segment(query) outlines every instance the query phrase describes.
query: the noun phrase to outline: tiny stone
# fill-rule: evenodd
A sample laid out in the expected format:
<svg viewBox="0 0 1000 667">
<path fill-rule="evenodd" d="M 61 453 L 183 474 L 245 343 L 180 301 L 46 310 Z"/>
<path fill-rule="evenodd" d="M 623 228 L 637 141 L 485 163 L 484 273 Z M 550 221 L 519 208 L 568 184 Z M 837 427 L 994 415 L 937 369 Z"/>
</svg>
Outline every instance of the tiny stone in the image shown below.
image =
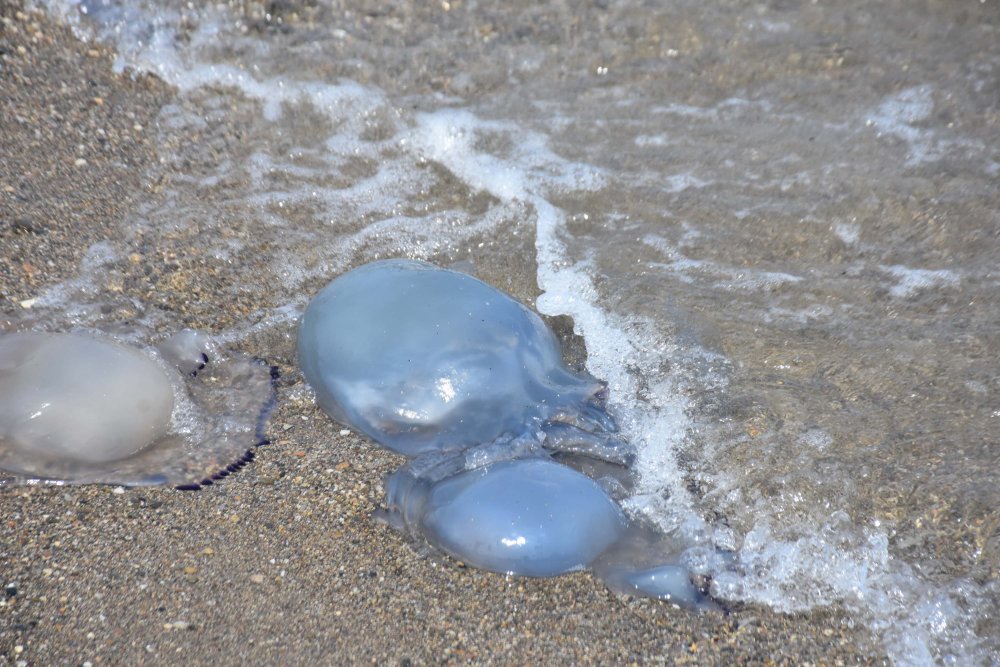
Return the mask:
<svg viewBox="0 0 1000 667">
<path fill-rule="evenodd" d="M 251 583 L 252 582 L 258 584 L 262 584 L 264 581 L 264 576 L 260 574 L 255 574 L 250 576 Z"/>
<path fill-rule="evenodd" d="M 212 555 L 214 554 L 214 550 L 210 547 L 206 547 L 202 552 L 203 555 Z"/>
<path fill-rule="evenodd" d="M 12 225 L 12 229 L 17 232 L 26 232 L 30 233 L 41 234 L 45 232 L 44 226 L 35 223 L 29 218 L 18 218 L 13 221 Z"/>
<path fill-rule="evenodd" d="M 80 167 L 85 166 L 88 164 L 87 160 L 83 158 L 79 158 L 75 160 L 74 164 L 76 167 Z"/>
</svg>

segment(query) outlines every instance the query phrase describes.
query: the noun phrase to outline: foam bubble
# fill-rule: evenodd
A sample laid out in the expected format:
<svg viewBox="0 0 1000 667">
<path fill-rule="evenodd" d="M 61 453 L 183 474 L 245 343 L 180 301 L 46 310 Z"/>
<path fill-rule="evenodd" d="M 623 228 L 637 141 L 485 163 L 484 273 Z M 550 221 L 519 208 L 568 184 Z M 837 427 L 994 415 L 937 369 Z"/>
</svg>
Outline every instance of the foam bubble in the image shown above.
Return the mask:
<svg viewBox="0 0 1000 667">
<path fill-rule="evenodd" d="M 933 270 L 912 268 L 900 265 L 880 267 L 894 276 L 899 282 L 889 290 L 891 295 L 898 298 L 907 298 L 924 291 L 937 288 L 957 285 L 961 279 L 956 272 L 945 269 Z"/>
</svg>

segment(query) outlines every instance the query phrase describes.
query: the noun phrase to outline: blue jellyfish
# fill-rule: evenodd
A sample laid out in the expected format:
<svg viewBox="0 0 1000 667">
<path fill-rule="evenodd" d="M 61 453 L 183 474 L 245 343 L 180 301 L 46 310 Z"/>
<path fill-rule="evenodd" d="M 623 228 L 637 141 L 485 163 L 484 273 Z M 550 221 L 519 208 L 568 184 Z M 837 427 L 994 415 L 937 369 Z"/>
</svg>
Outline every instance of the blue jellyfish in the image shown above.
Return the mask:
<svg viewBox="0 0 1000 667">
<path fill-rule="evenodd" d="M 537 577 L 553 576 L 586 567 L 620 538 L 629 525 L 622 511 L 597 483 L 575 470 L 546 458 L 536 457 L 497 461 L 451 474 L 452 470 L 422 472 L 413 465 L 405 466 L 389 477 L 387 488 L 390 521 L 406 531 L 423 535 L 433 546 L 470 565 L 495 572 Z"/>
<path fill-rule="evenodd" d="M 418 261 L 386 260 L 362 266 L 333 280 L 308 304 L 298 333 L 298 356 L 305 377 L 315 391 L 319 405 L 335 419 L 356 428 L 389 449 L 411 457 L 429 452 L 459 450 L 494 441 L 503 434 L 542 433 L 547 449 L 580 453 L 624 464 L 630 461 L 634 451 L 615 435 L 617 426 L 605 409 L 606 385 L 590 377 L 569 371 L 562 362 L 558 342 L 539 316 L 517 301 L 474 277 Z"/>
</svg>

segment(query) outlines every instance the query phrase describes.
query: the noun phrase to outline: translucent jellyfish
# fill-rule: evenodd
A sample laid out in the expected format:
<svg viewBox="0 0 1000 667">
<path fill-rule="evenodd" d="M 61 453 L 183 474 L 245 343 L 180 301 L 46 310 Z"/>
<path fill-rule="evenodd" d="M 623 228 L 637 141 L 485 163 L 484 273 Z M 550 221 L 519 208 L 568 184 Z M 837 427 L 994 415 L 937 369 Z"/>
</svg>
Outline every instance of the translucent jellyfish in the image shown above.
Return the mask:
<svg viewBox="0 0 1000 667">
<path fill-rule="evenodd" d="M 30 452 L 38 460 L 48 459 L 88 463 L 105 463 L 133 455 L 167 433 L 174 404 L 172 385 L 164 370 L 151 359 L 133 348 L 84 336 L 43 334 L 10 334 L 0 338 L 0 439 L 9 445 L 9 453 L 22 457 Z"/>
<path fill-rule="evenodd" d="M 12 481 L 91 482 L 142 485 L 171 483 L 190 488 L 211 483 L 252 457 L 252 447 L 258 443 L 272 398 L 270 370 L 259 362 L 222 354 L 203 333 L 183 332 L 163 342 L 161 351 L 143 350 L 90 334 L 25 332 L 0 334 L 0 472 L 0 483 Z"/>
<path fill-rule="evenodd" d="M 557 340 L 538 315 L 502 292 L 469 275 L 410 260 L 386 260 L 365 265 L 336 278 L 311 301 L 303 316 L 298 338 L 298 356 L 304 375 L 315 391 L 320 406 L 335 419 L 359 429 L 380 444 L 410 457 L 433 451 L 459 450 L 498 439 L 502 434 L 543 433 L 546 448 L 574 452 L 626 464 L 634 454 L 631 447 L 613 435 L 618 428 L 605 410 L 606 385 L 588 376 L 570 372 L 562 362 Z"/>
<path fill-rule="evenodd" d="M 546 458 L 531 457 L 493 462 L 481 467 L 453 472 L 450 461 L 423 471 L 411 463 L 389 477 L 387 485 L 389 520 L 400 528 L 423 536 L 433 545 L 465 563 L 490 571 L 536 577 L 553 576 L 586 567 L 621 537 L 628 524 L 624 514 L 596 482 L 570 468 Z"/>
</svg>

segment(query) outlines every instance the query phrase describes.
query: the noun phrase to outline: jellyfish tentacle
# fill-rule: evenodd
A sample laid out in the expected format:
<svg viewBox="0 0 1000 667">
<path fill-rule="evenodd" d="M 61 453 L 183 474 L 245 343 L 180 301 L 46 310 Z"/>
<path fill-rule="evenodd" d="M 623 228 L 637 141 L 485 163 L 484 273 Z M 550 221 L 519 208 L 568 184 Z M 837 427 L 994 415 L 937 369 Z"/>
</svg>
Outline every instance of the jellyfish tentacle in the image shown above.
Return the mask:
<svg viewBox="0 0 1000 667">
<path fill-rule="evenodd" d="M 542 429 L 545 434 L 544 447 L 549 451 L 584 455 L 593 458 L 628 467 L 634 462 L 636 455 L 635 448 L 629 443 L 615 436 L 604 433 L 594 433 L 560 421 L 551 421 L 543 424 Z"/>
<path fill-rule="evenodd" d="M 547 420 L 548 422 L 564 424 L 589 433 L 613 433 L 617 431 L 617 426 L 612 418 L 607 414 L 595 409 L 591 410 L 588 405 L 581 408 L 563 409 L 554 411 Z"/>
</svg>

